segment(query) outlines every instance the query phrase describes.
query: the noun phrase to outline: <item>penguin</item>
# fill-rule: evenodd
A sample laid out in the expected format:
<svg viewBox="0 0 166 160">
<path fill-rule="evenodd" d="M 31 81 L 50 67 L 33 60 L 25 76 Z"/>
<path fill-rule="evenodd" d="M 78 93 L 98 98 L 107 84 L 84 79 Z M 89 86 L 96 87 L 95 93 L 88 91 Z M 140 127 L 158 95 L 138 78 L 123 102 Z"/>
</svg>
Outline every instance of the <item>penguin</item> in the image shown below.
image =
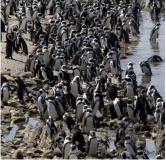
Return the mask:
<svg viewBox="0 0 166 160">
<path fill-rule="evenodd" d="M 68 157 L 68 159 L 78 159 L 78 154 L 76 149 L 76 145 L 72 144 L 71 147 Z"/>
<path fill-rule="evenodd" d="M 83 127 L 84 125 L 84 130 L 87 134 L 88 133 L 95 128 L 95 122 L 94 117 L 92 113 L 92 109 L 88 108 L 86 112 L 87 112 L 85 116 L 84 123 Z"/>
<path fill-rule="evenodd" d="M 54 55 L 51 55 L 52 60 L 53 58 L 53 69 L 56 71 L 60 71 L 60 70 L 62 66 L 64 61 L 65 61 L 64 57 L 63 57 L 58 54 L 57 55 L 53 54 Z"/>
<path fill-rule="evenodd" d="M 42 14 L 43 16 L 43 18 L 45 18 L 45 14 L 46 8 L 45 0 L 40 0 L 38 4 L 38 12 Z"/>
<path fill-rule="evenodd" d="M 28 55 L 28 49 L 27 45 L 25 41 L 22 37 L 22 35 L 18 33 L 17 36 L 17 43 L 16 41 L 17 45 L 17 49 L 18 51 L 20 47 L 21 49 L 21 54 L 24 53 L 26 55 Z"/>
<path fill-rule="evenodd" d="M 135 157 L 137 156 L 137 148 L 135 144 L 131 138 L 130 134 L 129 136 L 128 134 L 125 138 L 125 146 L 127 151 Z"/>
<path fill-rule="evenodd" d="M 5 76 L 1 75 L 1 81 L 0 85 L 2 88 L 3 83 L 7 82 L 8 84 L 9 82 Z"/>
<path fill-rule="evenodd" d="M 70 117 L 68 113 L 65 113 L 63 117 L 63 119 L 69 130 L 70 131 L 71 131 L 75 124 L 75 122 L 72 118 L 71 115 Z"/>
<path fill-rule="evenodd" d="M 122 118 L 124 116 L 125 112 L 125 110 L 123 102 L 121 99 L 115 98 L 115 100 L 113 102 L 115 111 L 116 111 L 118 118 Z"/>
<path fill-rule="evenodd" d="M 125 76 L 127 75 L 129 71 L 134 71 L 133 64 L 132 62 L 129 62 L 127 65 Z"/>
<path fill-rule="evenodd" d="M 41 48 L 40 48 L 36 50 L 36 55 L 35 60 L 39 60 L 41 65 L 42 62 L 43 64 L 43 53 Z"/>
<path fill-rule="evenodd" d="M 133 99 L 134 98 L 135 90 L 132 79 L 130 78 L 126 78 L 124 79 L 128 82 L 126 82 L 126 86 L 124 94 L 124 97 L 128 97 L 128 99 Z"/>
<path fill-rule="evenodd" d="M 2 84 L 1 91 L 1 100 L 4 105 L 7 105 L 8 103 L 9 98 L 10 100 L 10 95 L 9 90 L 11 90 L 9 85 L 8 82 L 6 82 Z"/>
<path fill-rule="evenodd" d="M 84 151 L 84 147 L 85 143 L 84 135 L 83 134 L 79 128 L 79 126 L 77 125 L 73 127 L 71 131 L 72 137 L 72 143 L 76 145 L 78 149 L 79 150 Z"/>
<path fill-rule="evenodd" d="M 124 127 L 125 135 L 129 134 L 128 133 L 128 128 L 131 121 L 126 117 L 125 116 L 122 120 L 123 125 L 124 123 Z"/>
<path fill-rule="evenodd" d="M 47 65 L 49 64 L 50 60 L 50 52 L 49 54 L 48 48 L 49 47 L 45 46 L 42 48 L 43 56 L 43 63 Z"/>
<path fill-rule="evenodd" d="M 85 103 L 82 97 L 77 97 L 76 104 L 76 117 L 79 123 L 81 121 L 81 117 L 83 110 L 83 106 L 84 108 Z"/>
<path fill-rule="evenodd" d="M 123 141 L 125 137 L 125 127 L 124 123 L 120 123 L 120 127 L 116 130 L 116 138 L 114 142 L 115 146 L 116 144 L 120 145 L 120 141 Z"/>
<path fill-rule="evenodd" d="M 19 31 L 21 32 L 25 32 L 26 27 L 27 23 L 27 18 L 25 14 L 26 13 L 22 13 L 20 21 Z"/>
<path fill-rule="evenodd" d="M 87 146 L 87 152 L 88 156 L 96 156 L 97 154 L 98 144 L 98 140 L 97 140 L 95 132 L 91 130 L 89 134 Z"/>
<path fill-rule="evenodd" d="M 58 105 L 57 104 L 55 100 L 55 97 L 47 97 L 46 100 L 47 109 L 49 117 L 50 117 L 55 120 L 56 120 L 61 116 L 61 112 Z"/>
<path fill-rule="evenodd" d="M 6 54 L 5 58 L 9 58 L 13 59 L 13 52 L 15 48 L 15 45 L 11 34 L 9 33 L 7 33 L 6 36 Z"/>
<path fill-rule="evenodd" d="M 152 30 L 150 36 L 150 40 L 154 42 L 156 42 L 156 38 L 157 39 L 159 35 L 158 31 L 159 33 L 159 26 L 162 25 L 158 22 L 157 21 L 156 25 Z"/>
<path fill-rule="evenodd" d="M 54 123 L 53 118 L 49 116 L 49 117 L 46 121 L 46 133 L 49 140 L 49 141 L 53 142 L 58 131 L 57 128 Z"/>
<path fill-rule="evenodd" d="M 46 94 L 44 89 L 40 89 L 39 92 L 38 102 L 41 112 L 42 110 L 42 115 L 39 115 L 43 118 L 47 118 L 48 115 L 47 108 L 45 100 Z"/>
<path fill-rule="evenodd" d="M 70 84 L 71 92 L 74 96 L 76 99 L 78 96 L 81 92 L 80 84 L 80 80 L 79 76 L 75 76 L 71 83 Z"/>
<path fill-rule="evenodd" d="M 11 18 L 9 17 L 10 13 L 10 11 L 11 5 L 10 7 L 10 2 L 11 1 L 7 0 L 6 1 L 5 14 L 7 18 Z"/>
<path fill-rule="evenodd" d="M 32 99 L 36 106 L 38 110 L 39 116 L 43 115 L 42 114 L 42 111 L 39 105 L 38 100 L 39 95 L 37 94 L 32 93 L 33 96 Z"/>
<path fill-rule="evenodd" d="M 80 69 L 78 65 L 76 66 L 73 65 L 72 67 L 73 73 L 73 78 L 77 76 L 79 76 L 81 80 L 81 72 Z"/>
<path fill-rule="evenodd" d="M 2 6 L 1 8 L 0 14 L 1 24 L 1 32 L 2 32 L 0 35 L 0 39 L 2 42 L 2 33 L 5 32 L 7 32 L 5 30 L 5 26 L 7 23 L 7 19 L 4 12 L 4 8 Z"/>
<path fill-rule="evenodd" d="M 53 70 L 52 72 L 51 68 L 44 64 L 42 65 L 41 65 L 40 69 L 42 73 L 43 78 L 44 80 L 48 80 L 53 81 L 54 79 L 53 74 Z"/>
<path fill-rule="evenodd" d="M 144 159 L 149 159 L 149 158 L 147 154 L 142 146 L 138 146 L 137 149 L 137 156 L 142 157 Z"/>
<path fill-rule="evenodd" d="M 28 97 L 29 97 L 29 93 L 23 81 L 23 79 L 22 81 L 20 77 L 16 77 L 18 78 L 15 78 L 15 83 L 16 81 L 17 86 L 12 90 L 11 95 L 17 90 L 17 95 L 18 101 L 22 104 L 24 104 L 24 92 L 26 91 Z"/>
<path fill-rule="evenodd" d="M 123 151 L 122 153 L 121 151 L 120 158 L 125 159 L 132 159 L 130 160 L 135 159 L 137 158 L 135 157 L 130 153 L 127 151 Z"/>
<path fill-rule="evenodd" d="M 96 114 L 98 110 L 99 108 L 100 110 L 100 105 L 101 105 L 100 101 L 100 97 L 98 93 L 95 93 L 93 99 L 93 103 L 92 110 L 93 116 L 96 116 Z"/>
<path fill-rule="evenodd" d="M 34 72 L 35 66 L 35 60 L 33 55 L 30 54 L 29 53 L 28 58 L 25 64 L 24 71 L 25 72 L 29 72 L 27 71 Z"/>
<path fill-rule="evenodd" d="M 154 55 L 147 59 L 148 62 L 162 62 L 163 61 L 161 57 L 157 55 Z"/>
<path fill-rule="evenodd" d="M 63 151 L 62 149 L 63 157 L 62 155 L 63 159 L 67 159 L 71 148 L 72 142 L 70 137 L 68 136 L 67 135 L 63 144 Z"/>
<path fill-rule="evenodd" d="M 143 74 L 144 73 L 146 74 L 144 75 L 148 75 L 151 76 L 152 74 L 151 68 L 148 62 L 146 61 L 142 61 L 140 64 L 140 66 Z"/>
<path fill-rule="evenodd" d="M 61 95 L 62 94 L 56 93 L 56 97 L 55 98 L 58 105 L 61 111 L 61 114 L 64 114 L 66 112 L 64 111 L 68 109 L 65 108 L 65 104 L 63 103 L 65 103 L 62 98 Z"/>
<path fill-rule="evenodd" d="M 137 120 L 136 116 L 135 118 L 134 116 L 135 108 L 134 103 L 132 99 L 128 99 L 127 102 L 127 108 L 128 116 L 131 121 L 136 122 Z"/>
<path fill-rule="evenodd" d="M 54 86 L 53 91 L 55 97 L 57 93 L 62 97 L 64 96 L 64 89 L 63 91 L 64 87 L 63 83 L 58 83 L 58 84 Z"/>
<path fill-rule="evenodd" d="M 134 112 L 134 116 L 138 115 L 137 116 L 138 122 L 144 122 L 142 123 L 146 124 L 147 113 L 148 114 L 152 115 L 149 104 L 144 95 L 143 94 L 139 94 L 136 101 L 136 105 L 135 108 L 136 108 Z"/>
</svg>

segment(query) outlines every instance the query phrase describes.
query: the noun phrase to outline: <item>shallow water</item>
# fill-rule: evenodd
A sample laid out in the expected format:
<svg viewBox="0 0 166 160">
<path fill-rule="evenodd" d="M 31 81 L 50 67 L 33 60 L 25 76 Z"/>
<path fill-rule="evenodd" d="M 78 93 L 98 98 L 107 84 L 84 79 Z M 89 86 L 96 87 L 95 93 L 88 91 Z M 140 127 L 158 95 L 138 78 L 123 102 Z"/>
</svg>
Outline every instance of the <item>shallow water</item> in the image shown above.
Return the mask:
<svg viewBox="0 0 166 160">
<path fill-rule="evenodd" d="M 20 126 L 20 123 L 19 125 L 15 124 L 10 124 L 10 128 L 11 126 L 12 128 L 9 133 L 5 134 L 3 134 L 2 140 L 7 140 L 8 141 L 12 140 L 15 136 L 17 132 L 17 131 L 19 128 L 20 127 L 23 126 L 24 123 Z M 32 132 L 35 128 L 38 122 L 35 118 L 30 118 L 29 117 L 28 122 L 27 124 L 31 126 L 31 127 Z"/>
<path fill-rule="evenodd" d="M 127 59 L 121 60 L 121 66 L 123 70 L 125 70 L 128 62 L 133 62 L 134 64 L 134 70 L 137 77 L 137 79 L 138 85 L 142 85 L 146 87 L 149 87 L 150 85 L 154 85 L 164 99 L 165 99 L 165 15 L 161 13 L 161 17 L 160 21 L 161 25 L 159 31 L 159 36 L 156 42 L 157 43 L 151 42 L 149 40 L 151 31 L 155 25 L 155 24 L 152 20 L 149 12 L 142 10 L 141 13 L 139 20 L 140 20 L 140 33 L 138 36 L 138 42 L 132 42 L 132 44 L 128 45 L 122 45 L 122 47 L 126 47 L 122 49 L 122 53 L 127 50 L 125 48 L 128 47 L 128 50 L 134 55 L 127 56 Z M 140 68 L 139 63 L 146 60 L 153 55 L 160 55 L 163 60 L 163 62 L 150 62 L 150 64 L 152 72 L 152 76 L 145 76 L 142 72 Z M 125 76 L 125 71 L 123 71 L 122 74 L 122 78 L 126 77 Z"/>
</svg>

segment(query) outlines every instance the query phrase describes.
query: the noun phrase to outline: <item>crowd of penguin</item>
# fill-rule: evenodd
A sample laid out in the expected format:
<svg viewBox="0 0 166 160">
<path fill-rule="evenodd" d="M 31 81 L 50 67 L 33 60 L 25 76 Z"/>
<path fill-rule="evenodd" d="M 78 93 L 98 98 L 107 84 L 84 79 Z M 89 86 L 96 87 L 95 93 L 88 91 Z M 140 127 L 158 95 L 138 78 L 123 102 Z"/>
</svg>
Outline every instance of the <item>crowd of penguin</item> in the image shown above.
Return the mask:
<svg viewBox="0 0 166 160">
<path fill-rule="evenodd" d="M 100 120 L 97 115 L 98 111 L 104 116 L 110 116 L 110 119 L 118 118 L 121 122 L 116 134 L 115 145 L 120 145 L 124 146 L 124 151 L 120 153 L 120 158 L 125 159 L 134 159 L 140 157 L 144 159 L 148 159 L 148 155 L 142 146 L 137 146 L 128 133 L 128 128 L 131 123 L 139 123 L 147 125 L 147 118 L 153 118 L 159 130 L 163 130 L 165 123 L 165 103 L 153 84 L 145 91 L 137 92 L 137 81 L 133 62 L 128 62 L 126 70 L 122 69 L 120 61 L 123 57 L 121 53 L 120 43 L 131 43 L 128 35 L 136 37 L 140 34 L 139 27 L 139 15 L 142 9 L 141 0 L 133 0 L 135 1 L 125 0 L 121 1 L 117 0 L 110 1 L 104 0 L 88 2 L 80 0 L 29 0 L 25 1 L 19 0 L 3 0 L 1 3 L 1 32 L 6 32 L 6 58 L 13 58 L 13 52 L 24 54 L 28 57 L 24 70 L 26 72 L 32 72 L 34 77 L 38 78 L 36 81 L 40 92 L 30 92 L 33 96 L 33 102 L 38 109 L 38 113 L 41 119 L 46 122 L 46 130 L 48 139 L 52 144 L 62 149 L 64 159 L 78 159 L 77 150 L 86 151 L 88 156 L 97 156 L 98 142 L 95 131 Z M 23 80 L 19 77 L 15 78 L 16 88 L 11 89 L 7 79 L 1 75 L 1 99 L 3 104 L 6 105 L 12 94 L 17 90 L 17 96 L 20 103 L 24 104 L 24 92 L 26 91 L 28 96 L 30 94 Z M 152 73 L 149 61 L 158 62 L 162 62 L 162 57 L 155 55 L 139 64 L 143 74 L 152 77 Z M 160 13 L 161 1 L 150 1 L 149 6 L 152 17 L 157 19 Z M 123 96 L 128 98 L 125 104 L 118 95 L 117 86 L 112 81 L 112 77 L 116 78 L 123 86 L 125 89 Z M 71 134 L 67 135 L 63 130 L 59 131 L 54 123 L 58 120 L 63 121 Z M 150 37 L 150 41 L 156 42 L 160 24 L 158 21 L 152 31 Z M 21 34 L 27 34 L 28 38 L 35 46 L 33 52 L 29 54 L 26 41 Z M 15 15 L 18 19 L 19 25 L 8 25 L 5 31 L 5 27 L 11 14 Z M 47 91 L 43 89 L 45 85 L 52 81 L 56 81 L 55 85 L 52 89 L 54 95 L 49 95 Z M 41 24 L 41 20 L 46 18 L 47 14 L 51 15 L 46 24 Z M 106 106 L 104 103 L 104 96 L 110 105 Z M 121 73 L 125 70 L 125 78 L 122 80 Z M 156 159 L 162 158 L 159 154 Z M 164 144 L 161 149 L 165 150 Z M 71 116 L 71 112 L 76 116 Z M 106 95 L 102 94 L 106 91 Z M 51 49 L 48 48 L 51 44 Z"/>
</svg>

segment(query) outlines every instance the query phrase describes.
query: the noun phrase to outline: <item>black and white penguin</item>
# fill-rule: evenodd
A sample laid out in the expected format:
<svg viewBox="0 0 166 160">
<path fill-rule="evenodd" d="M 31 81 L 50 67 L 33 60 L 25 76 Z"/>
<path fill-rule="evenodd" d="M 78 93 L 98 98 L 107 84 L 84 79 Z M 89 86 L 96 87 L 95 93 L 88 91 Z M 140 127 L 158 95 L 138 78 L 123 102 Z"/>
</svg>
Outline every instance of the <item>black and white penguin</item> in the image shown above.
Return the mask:
<svg viewBox="0 0 166 160">
<path fill-rule="evenodd" d="M 125 159 L 132 159 L 130 160 L 135 159 L 137 158 L 135 157 L 130 153 L 127 151 L 123 151 L 122 153 L 121 151 L 120 158 Z"/>
<path fill-rule="evenodd" d="M 137 156 L 137 148 L 135 144 L 131 138 L 130 134 L 129 136 L 128 134 L 125 138 L 125 146 L 127 151 L 135 157 Z"/>
<path fill-rule="evenodd" d="M 9 0 L 6 0 L 5 13 L 7 18 L 11 18 L 8 16 L 10 15 L 10 11 L 11 5 Z"/>
<path fill-rule="evenodd" d="M 76 66 L 72 66 L 73 74 L 73 78 L 77 76 L 79 76 L 81 80 L 81 71 L 78 65 Z"/>
<path fill-rule="evenodd" d="M 63 146 L 63 150 L 62 151 L 63 155 L 63 159 L 67 159 L 71 148 L 72 142 L 70 137 L 68 136 L 66 136 Z"/>
<path fill-rule="evenodd" d="M 120 123 L 120 127 L 117 129 L 116 134 L 116 138 L 114 142 L 115 144 L 119 144 L 120 146 L 120 143 L 119 142 L 124 140 L 125 136 L 125 124 L 124 123 Z"/>
<path fill-rule="evenodd" d="M 148 155 L 147 154 L 142 146 L 138 146 L 137 149 L 137 156 L 138 156 L 144 159 L 149 159 Z"/>
<path fill-rule="evenodd" d="M 46 4 L 45 0 L 40 0 L 38 4 L 38 12 L 42 14 L 43 16 L 43 18 L 45 18 L 46 6 L 45 2 Z"/>
<path fill-rule="evenodd" d="M 92 113 L 92 109 L 88 108 L 86 111 L 86 113 L 83 126 L 84 127 L 84 131 L 87 133 L 88 133 L 95 128 L 95 121 L 94 117 Z"/>
<path fill-rule="evenodd" d="M 11 34 L 9 33 L 7 33 L 6 36 L 6 57 L 4 58 L 9 58 L 13 59 L 13 54 L 15 47 L 15 42 L 14 42 Z"/>
<path fill-rule="evenodd" d="M 137 117 L 134 116 L 135 106 L 134 105 L 134 101 L 132 99 L 128 99 L 127 102 L 127 108 L 128 116 L 131 121 L 136 122 L 137 121 Z"/>
<path fill-rule="evenodd" d="M 150 40 L 154 42 L 156 42 L 156 38 L 157 39 L 159 35 L 158 31 L 159 33 L 159 26 L 162 25 L 158 22 L 157 21 L 156 25 L 152 30 L 150 36 Z"/>
<path fill-rule="evenodd" d="M 10 95 L 9 91 L 11 90 L 8 82 L 4 82 L 6 83 L 3 83 L 1 89 L 0 88 L 1 92 L 1 100 L 4 105 L 7 105 L 8 103 L 9 98 L 10 100 Z"/>
<path fill-rule="evenodd" d="M 53 142 L 58 131 L 57 128 L 54 123 L 53 118 L 49 116 L 49 117 L 46 121 L 46 132 L 48 139 L 52 142 Z"/>
<path fill-rule="evenodd" d="M 130 122 L 130 120 L 126 117 L 125 116 L 122 120 L 123 125 L 124 123 L 124 127 L 125 135 L 129 134 L 128 133 L 128 129 Z"/>
<path fill-rule="evenodd" d="M 127 72 L 131 70 L 134 71 L 134 70 L 132 61 L 131 63 L 130 61 L 127 65 L 125 76 L 126 75 L 129 73 Z"/>
<path fill-rule="evenodd" d="M 0 14 L 1 24 L 1 28 L 0 39 L 2 42 L 2 33 L 7 31 L 5 31 L 5 26 L 7 23 L 7 19 L 4 12 L 4 8 L 2 6 L 1 8 Z"/>
<path fill-rule="evenodd" d="M 136 101 L 136 105 L 135 108 L 136 108 L 134 112 L 134 116 L 138 115 L 137 116 L 137 118 L 139 122 L 144 122 L 142 123 L 146 124 L 147 113 L 148 114 L 152 115 L 149 104 L 144 95 L 143 94 L 139 94 Z"/>
<path fill-rule="evenodd" d="M 44 89 L 40 89 L 39 92 L 38 102 L 40 109 L 42 112 L 41 111 L 42 115 L 39 115 L 43 118 L 47 118 L 44 116 L 48 116 L 48 113 L 46 104 L 45 100 L 46 94 Z"/>
<path fill-rule="evenodd" d="M 27 18 L 25 14 L 26 13 L 22 13 L 20 18 L 20 22 L 19 31 L 21 32 L 25 32 L 27 23 Z"/>
<path fill-rule="evenodd" d="M 45 46 L 42 48 L 43 56 L 43 63 L 47 65 L 49 64 L 50 60 L 50 52 L 49 54 L 48 48 L 49 47 Z"/>
<path fill-rule="evenodd" d="M 154 55 L 147 59 L 148 62 L 162 62 L 163 61 L 161 57 L 157 55 Z"/>
<path fill-rule="evenodd" d="M 145 74 L 146 75 L 150 75 L 151 77 L 152 73 L 151 68 L 148 62 L 146 61 L 142 61 L 140 64 L 140 66 L 143 74 L 144 72 Z"/>
<path fill-rule="evenodd" d="M 71 147 L 68 157 L 68 159 L 78 159 L 78 153 L 76 149 L 76 145 L 74 144 L 72 144 Z"/>
<path fill-rule="evenodd" d="M 12 91 L 11 94 L 13 94 L 17 89 L 17 93 L 18 101 L 23 104 L 24 104 L 24 92 L 26 91 L 28 98 L 29 96 L 29 94 L 27 89 L 23 81 L 23 79 L 22 81 L 20 77 L 16 77 L 18 78 L 15 78 L 15 81 L 17 85 Z"/>
<path fill-rule="evenodd" d="M 75 96 L 73 97 L 77 98 L 81 92 L 80 84 L 80 80 L 79 76 L 75 76 L 71 83 L 70 82 L 71 93 Z"/>
<path fill-rule="evenodd" d="M 21 54 L 24 53 L 26 55 L 28 55 L 28 48 L 26 43 L 24 39 L 23 39 L 21 34 L 19 32 L 17 35 L 17 42 L 16 40 L 17 45 L 15 46 L 17 46 L 17 50 L 21 49 Z"/>
<path fill-rule="evenodd" d="M 48 80 L 53 81 L 54 79 L 53 72 L 50 67 L 46 66 L 48 65 L 42 64 L 44 65 L 41 65 L 40 69 L 42 73 L 43 78 L 44 80 Z"/>
<path fill-rule="evenodd" d="M 79 130 L 79 126 L 77 125 L 73 127 L 71 131 L 72 137 L 72 143 L 76 145 L 78 149 L 79 150 L 83 151 L 84 150 L 85 140 L 84 136 L 80 129 Z"/>
<path fill-rule="evenodd" d="M 133 99 L 134 97 L 135 92 L 135 88 L 133 84 L 133 82 L 131 78 L 125 78 L 126 84 L 124 95 L 126 97 L 128 97 L 128 99 Z"/>
<path fill-rule="evenodd" d="M 41 65 L 42 62 L 43 64 L 43 53 L 41 48 L 38 48 L 36 51 L 36 53 L 35 60 L 39 60 Z"/>
<path fill-rule="evenodd" d="M 97 154 L 98 145 L 98 141 L 96 137 L 96 135 L 94 131 L 90 131 L 88 139 L 87 150 L 87 152 L 89 156 L 96 156 Z"/>
<path fill-rule="evenodd" d="M 79 122 L 81 121 L 82 111 L 83 113 L 83 108 L 85 104 L 85 103 L 82 97 L 77 97 L 76 104 L 76 117 Z"/>
<path fill-rule="evenodd" d="M 28 58 L 25 64 L 24 72 L 29 72 L 27 71 L 34 72 L 35 68 L 35 59 L 33 55 L 29 54 L 28 57 Z"/>
<path fill-rule="evenodd" d="M 70 131 L 71 131 L 75 124 L 75 122 L 72 118 L 71 115 L 70 117 L 68 113 L 65 113 L 63 117 L 63 119 L 65 123 L 69 130 Z"/>
<path fill-rule="evenodd" d="M 45 101 L 46 101 L 47 109 L 49 117 L 50 117 L 55 120 L 56 120 L 61 116 L 61 112 L 59 107 L 55 100 L 55 97 L 47 97 Z"/>
<path fill-rule="evenodd" d="M 115 98 L 115 100 L 113 102 L 115 111 L 116 111 L 118 118 L 120 118 L 124 117 L 125 112 L 125 108 L 122 100 L 117 98 Z"/>
</svg>

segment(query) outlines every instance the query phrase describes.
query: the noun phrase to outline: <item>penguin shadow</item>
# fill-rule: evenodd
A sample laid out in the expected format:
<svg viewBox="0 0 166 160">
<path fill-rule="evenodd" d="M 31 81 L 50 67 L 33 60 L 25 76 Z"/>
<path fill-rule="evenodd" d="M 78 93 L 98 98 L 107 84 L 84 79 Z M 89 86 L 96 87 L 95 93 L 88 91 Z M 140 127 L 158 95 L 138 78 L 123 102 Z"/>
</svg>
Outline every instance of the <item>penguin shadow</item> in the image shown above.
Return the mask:
<svg viewBox="0 0 166 160">
<path fill-rule="evenodd" d="M 14 59 L 14 58 L 11 60 L 16 61 L 22 63 L 26 63 L 20 60 Z"/>
<path fill-rule="evenodd" d="M 157 42 L 150 41 L 150 46 L 151 44 L 152 49 L 159 50 L 159 43 Z"/>
<path fill-rule="evenodd" d="M 146 75 L 142 75 L 142 79 L 141 80 L 142 84 L 149 84 L 151 81 L 151 76 Z"/>
</svg>

